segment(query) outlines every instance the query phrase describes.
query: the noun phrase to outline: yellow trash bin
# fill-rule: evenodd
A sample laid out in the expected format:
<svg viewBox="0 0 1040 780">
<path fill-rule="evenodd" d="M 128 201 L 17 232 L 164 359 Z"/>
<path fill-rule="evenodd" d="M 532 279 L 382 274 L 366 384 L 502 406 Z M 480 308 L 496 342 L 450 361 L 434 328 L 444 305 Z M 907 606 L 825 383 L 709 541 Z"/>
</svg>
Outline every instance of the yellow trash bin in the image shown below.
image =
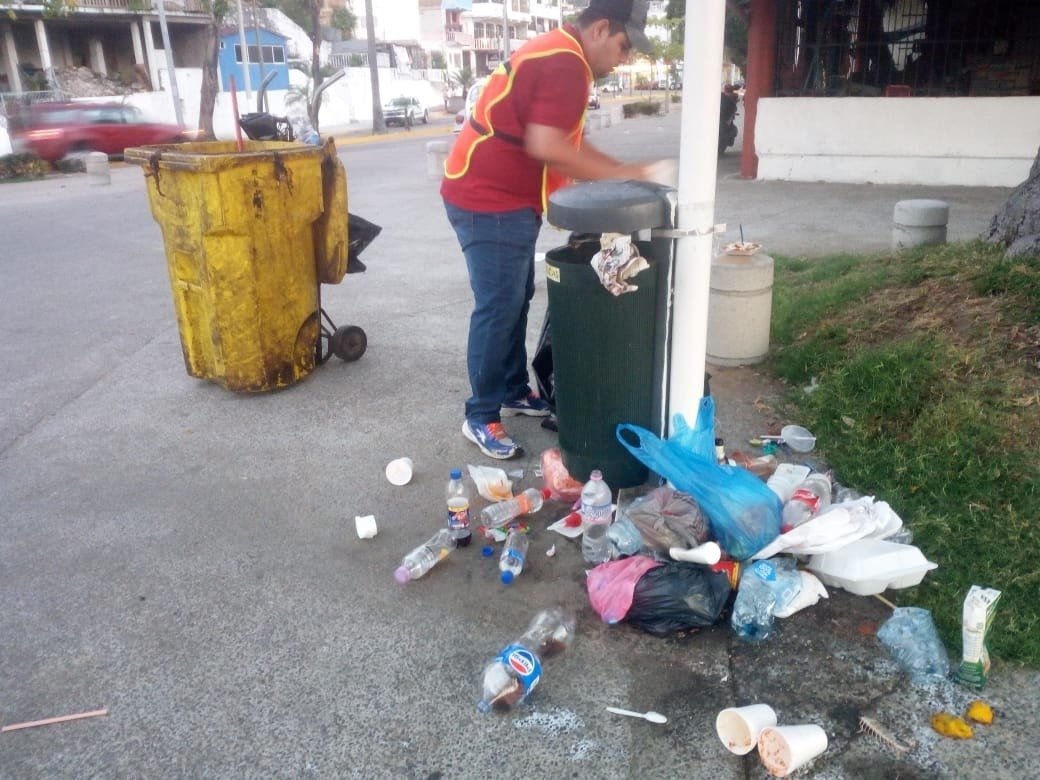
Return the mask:
<svg viewBox="0 0 1040 780">
<path fill-rule="evenodd" d="M 273 141 L 247 141 L 240 152 L 234 142 L 202 142 L 130 148 L 125 151 L 125 160 L 143 165 L 152 215 L 161 227 L 187 373 L 236 391 L 264 391 L 287 386 L 307 376 L 317 364 L 321 330 L 320 283 L 338 283 L 345 274 L 347 259 L 346 177 L 331 140 L 323 147 Z"/>
</svg>

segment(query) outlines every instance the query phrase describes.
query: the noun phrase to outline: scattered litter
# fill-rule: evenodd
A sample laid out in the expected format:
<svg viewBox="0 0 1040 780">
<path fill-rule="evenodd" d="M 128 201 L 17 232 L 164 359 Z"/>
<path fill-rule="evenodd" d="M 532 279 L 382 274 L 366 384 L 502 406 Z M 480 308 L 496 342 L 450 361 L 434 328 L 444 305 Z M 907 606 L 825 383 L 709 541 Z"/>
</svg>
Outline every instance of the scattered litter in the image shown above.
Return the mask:
<svg viewBox="0 0 1040 780">
<path fill-rule="evenodd" d="M 721 710 L 717 715 L 715 724 L 718 737 L 729 751 L 737 755 L 745 755 L 753 750 L 757 745 L 760 734 L 765 728 L 777 725 L 777 715 L 769 704 L 756 703 L 739 707 L 732 707 Z"/>
<path fill-rule="evenodd" d="M 550 558 L 554 557 L 556 553 L 556 545 L 552 544 L 546 551 L 545 555 Z"/>
<path fill-rule="evenodd" d="M 442 528 L 423 544 L 415 548 L 404 557 L 394 574 L 395 580 L 401 584 L 405 584 L 423 576 L 438 563 L 448 556 L 451 550 L 455 549 L 455 542 L 449 529 Z"/>
<path fill-rule="evenodd" d="M 583 531 L 580 519 L 580 515 L 575 512 L 571 512 L 568 516 L 557 521 L 548 526 L 548 530 L 553 531 L 571 539 L 581 536 Z M 577 516 L 578 522 L 574 523 L 571 518 Z"/>
<path fill-rule="evenodd" d="M 834 551 L 812 555 L 806 567 L 816 573 L 825 584 L 841 588 L 857 595 L 874 595 L 889 589 L 901 589 L 919 585 L 927 572 L 937 568 L 937 564 L 926 560 L 918 547 L 900 544 L 880 539 L 861 539 Z"/>
<path fill-rule="evenodd" d="M 662 714 L 655 711 L 648 711 L 644 713 L 608 706 L 606 710 L 614 714 L 643 719 L 651 723 L 658 724 L 667 724 L 668 718 Z"/>
<path fill-rule="evenodd" d="M 816 391 L 820 387 L 817 376 L 813 376 L 810 380 L 810 384 L 802 388 L 804 394 L 809 395 Z"/>
<path fill-rule="evenodd" d="M 388 481 L 395 486 L 403 486 L 409 483 L 412 479 L 414 467 L 413 461 L 407 457 L 401 457 L 390 461 L 385 468 L 385 474 Z"/>
<path fill-rule="evenodd" d="M 6 732 L 48 725 L 88 718 L 102 716 L 107 716 L 108 712 L 107 708 L 97 710 L 48 718 L 34 721 L 11 724 L 0 728 L 0 732 Z"/>
<path fill-rule="evenodd" d="M 605 233 L 600 238 L 601 251 L 592 256 L 590 263 L 605 289 L 615 296 L 636 291 L 639 287 L 627 281 L 650 266 L 632 242 L 631 234 Z"/>
<path fill-rule="evenodd" d="M 522 480 L 524 476 L 524 469 L 516 469 L 506 473 L 511 478 L 515 480 Z"/>
<path fill-rule="evenodd" d="M 504 470 L 496 467 L 469 465 L 468 466 L 470 475 L 480 495 L 488 501 L 498 502 L 512 498 L 512 483 L 508 478 Z"/>
<path fill-rule="evenodd" d="M 785 777 L 791 774 L 825 751 L 828 746 L 827 733 L 819 726 L 812 723 L 803 725 L 775 726 L 765 728 L 760 735 L 758 747 L 760 759 L 771 775 L 778 777 Z"/>
<path fill-rule="evenodd" d="M 987 703 L 980 700 L 973 700 L 968 706 L 965 715 L 966 719 L 985 725 L 992 725 L 994 718 L 994 714 L 992 709 Z"/>
<path fill-rule="evenodd" d="M 901 742 L 897 739 L 877 721 L 871 718 L 862 715 L 859 719 L 859 732 L 867 734 L 874 738 L 878 743 L 891 749 L 901 756 L 910 750 L 913 744 L 907 745 Z"/>
<path fill-rule="evenodd" d="M 367 515 L 365 516 L 355 516 L 355 523 L 357 535 L 361 539 L 374 538 L 377 534 L 377 525 L 374 515 Z"/>
<path fill-rule="evenodd" d="M 949 672 L 949 660 L 929 610 L 916 607 L 897 607 L 877 632 L 877 636 L 895 660 L 915 683 L 925 683 L 930 678 L 945 679 Z"/>
<path fill-rule="evenodd" d="M 541 454 L 540 465 L 543 487 L 549 490 L 552 499 L 562 501 L 574 501 L 579 499 L 583 484 L 572 478 L 563 463 L 561 450 L 557 447 L 545 449 Z"/>
<path fill-rule="evenodd" d="M 990 666 L 990 658 L 985 642 L 995 611 L 996 606 L 1002 591 L 973 585 L 969 590 L 964 600 L 962 620 L 962 659 L 956 671 L 955 679 L 963 685 L 980 691 L 987 682 Z"/>
<path fill-rule="evenodd" d="M 938 733 L 943 736 L 958 739 L 971 739 L 974 735 L 972 728 L 963 718 L 953 715 L 947 712 L 941 712 L 932 716 L 931 721 L 932 728 Z"/>
</svg>

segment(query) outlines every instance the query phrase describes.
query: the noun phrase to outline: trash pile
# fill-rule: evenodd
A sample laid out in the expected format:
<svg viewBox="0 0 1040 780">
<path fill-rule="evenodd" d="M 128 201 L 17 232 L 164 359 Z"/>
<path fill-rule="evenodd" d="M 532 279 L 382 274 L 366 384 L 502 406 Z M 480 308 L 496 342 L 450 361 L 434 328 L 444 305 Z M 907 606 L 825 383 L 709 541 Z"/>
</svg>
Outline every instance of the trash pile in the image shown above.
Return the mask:
<svg viewBox="0 0 1040 780">
<path fill-rule="evenodd" d="M 728 457 L 714 430 L 714 400 L 702 398 L 693 428 L 679 415 L 667 440 L 632 424 L 617 425 L 617 437 L 632 455 L 667 482 L 617 497 L 596 469 L 584 484 L 569 476 L 558 447 L 541 453 L 541 488 L 529 487 L 514 494 L 512 478 L 524 473 L 471 465 L 468 472 L 478 494 L 488 502 L 477 517 L 472 512 L 472 497 L 459 469 L 452 470 L 446 492 L 447 524 L 404 557 L 394 576 L 402 585 L 422 577 L 458 547 L 468 545 L 474 532 L 484 540 L 483 555 L 498 558 L 501 583 L 515 587 L 529 560 L 530 517 L 552 501 L 569 505 L 569 511 L 546 528 L 579 544 L 587 564 L 586 590 L 592 608 L 606 624 L 625 623 L 659 637 L 728 623 L 740 641 L 765 642 L 775 631 L 777 622 L 828 597 L 828 586 L 862 596 L 915 586 L 938 564 L 928 561 L 888 503 L 858 494 L 812 466 L 777 461 L 776 446 L 800 453 L 812 451 L 816 438 L 801 426 L 786 426 L 779 437 L 762 437 L 766 454 L 756 458 L 740 452 Z M 541 680 L 543 659 L 567 649 L 574 637 L 575 621 L 572 610 L 557 606 L 538 613 L 525 633 L 504 647 L 485 669 L 480 711 L 508 711 L 527 698 Z M 730 751 L 742 755 L 756 747 L 769 773 L 784 777 L 827 749 L 827 736 L 817 724 L 777 725 L 776 714 L 768 705 L 757 704 L 721 711 L 717 723 L 719 737 Z M 879 640 L 914 683 L 950 677 L 950 662 L 927 609 L 895 606 L 881 598 L 894 611 L 877 632 Z M 990 666 L 984 640 L 1001 592 L 974 585 L 964 601 L 964 656 L 953 677 L 976 691 L 985 686 Z M 977 700 L 962 717 L 945 712 L 933 716 L 931 726 L 943 736 L 970 738 L 972 723 L 992 723 L 992 710 Z M 874 721 L 863 717 L 860 727 L 897 751 L 909 749 Z M 387 467 L 387 478 L 396 486 L 410 481 L 412 464 L 397 459 Z M 376 533 L 372 517 L 358 517 L 358 536 L 367 539 Z M 662 724 L 666 716 L 615 710 Z M 555 543 L 544 554 L 555 555 Z"/>
</svg>

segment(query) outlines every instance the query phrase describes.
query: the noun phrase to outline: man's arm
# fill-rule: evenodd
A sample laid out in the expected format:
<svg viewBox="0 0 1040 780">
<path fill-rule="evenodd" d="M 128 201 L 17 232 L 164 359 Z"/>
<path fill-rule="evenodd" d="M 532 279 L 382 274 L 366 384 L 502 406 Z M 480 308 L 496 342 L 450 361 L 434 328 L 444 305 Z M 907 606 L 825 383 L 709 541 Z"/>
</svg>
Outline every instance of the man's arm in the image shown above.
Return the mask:
<svg viewBox="0 0 1040 780">
<path fill-rule="evenodd" d="M 576 150 L 563 130 L 548 125 L 528 124 L 524 134 L 525 150 L 528 155 L 549 165 L 554 169 L 565 175 L 577 180 L 620 179 L 631 179 L 652 180 L 652 164 L 638 163 L 622 163 L 602 152 L 586 141 Z"/>
</svg>

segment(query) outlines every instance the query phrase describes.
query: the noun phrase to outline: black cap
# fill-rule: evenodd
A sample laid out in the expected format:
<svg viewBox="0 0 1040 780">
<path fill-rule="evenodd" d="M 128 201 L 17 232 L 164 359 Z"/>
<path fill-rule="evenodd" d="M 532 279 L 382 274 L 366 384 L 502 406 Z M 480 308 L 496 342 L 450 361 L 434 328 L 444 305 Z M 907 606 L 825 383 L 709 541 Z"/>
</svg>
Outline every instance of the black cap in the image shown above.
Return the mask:
<svg viewBox="0 0 1040 780">
<path fill-rule="evenodd" d="M 600 13 L 608 19 L 624 23 L 626 32 L 632 47 L 644 53 L 650 53 L 651 49 L 649 41 L 644 32 L 647 16 L 647 0 L 591 0 L 588 7 Z"/>
</svg>

